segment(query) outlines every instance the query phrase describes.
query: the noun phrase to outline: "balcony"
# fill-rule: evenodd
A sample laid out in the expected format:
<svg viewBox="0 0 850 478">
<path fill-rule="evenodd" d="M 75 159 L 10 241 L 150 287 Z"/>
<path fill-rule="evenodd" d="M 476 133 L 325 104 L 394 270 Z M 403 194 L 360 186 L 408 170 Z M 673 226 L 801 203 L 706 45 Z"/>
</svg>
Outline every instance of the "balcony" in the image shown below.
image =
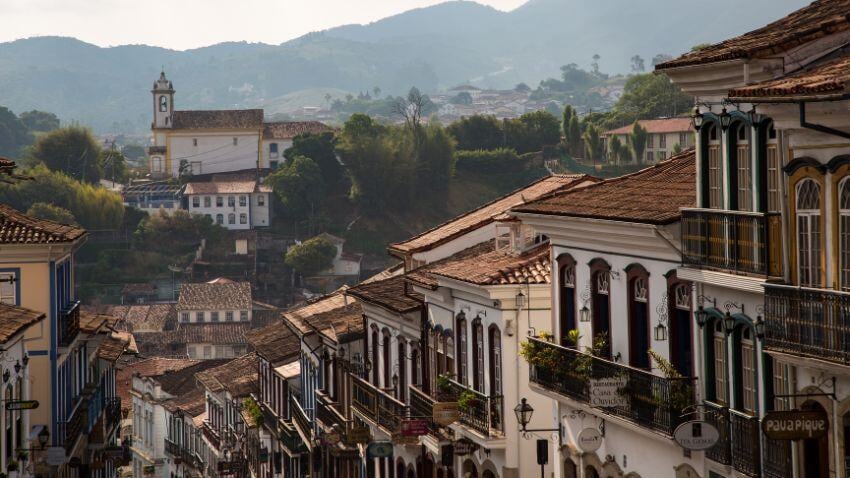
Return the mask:
<svg viewBox="0 0 850 478">
<path fill-rule="evenodd" d="M 290 395 L 290 414 L 296 426 L 304 436 L 306 438 L 312 438 L 312 429 L 311 420 L 303 409 L 294 395 Z"/>
<path fill-rule="evenodd" d="M 765 284 L 765 330 L 764 347 L 769 350 L 825 360 L 845 365 L 850 365 L 850 293 L 770 284 Z"/>
<path fill-rule="evenodd" d="M 427 420 L 429 431 L 434 435 L 438 434 L 439 426 L 433 420 L 433 407 L 436 400 L 417 387 L 412 384 L 409 388 L 409 403 L 410 401 L 409 412 L 411 418 Z"/>
<path fill-rule="evenodd" d="M 71 452 L 77 443 L 81 435 L 85 433 L 85 429 L 87 425 L 88 415 L 87 403 L 80 403 L 73 413 L 69 420 L 57 423 L 58 436 L 61 442 L 65 446 L 66 452 Z"/>
<path fill-rule="evenodd" d="M 121 399 L 117 397 L 106 399 L 105 413 L 106 421 L 106 425 L 108 430 L 114 429 L 120 422 L 122 418 L 121 405 Z"/>
<path fill-rule="evenodd" d="M 326 427 L 330 428 L 337 426 L 340 430 L 345 431 L 349 421 L 337 410 L 336 405 L 329 396 L 321 392 L 317 392 L 317 404 L 316 417 L 319 422 Z"/>
<path fill-rule="evenodd" d="M 453 380 L 449 380 L 449 393 L 453 400 L 457 400 L 465 395 L 465 400 L 459 400 L 467 405 L 460 407 L 460 422 L 484 436 L 500 436 L 503 431 L 503 402 L 502 397 L 491 397 L 472 389 Z"/>
<path fill-rule="evenodd" d="M 172 441 L 167 438 L 164 441 L 165 452 L 176 458 L 181 458 L 181 449 L 179 445 Z"/>
<path fill-rule="evenodd" d="M 781 216 L 777 213 L 759 213 L 705 209 L 682 209 L 682 261 L 685 266 L 697 268 L 711 269 L 738 274 L 777 277 L 782 275 L 782 253 Z"/>
<path fill-rule="evenodd" d="M 671 436 L 678 425 L 682 422 L 681 411 L 694 403 L 695 378 L 667 378 L 655 375 L 645 370 L 638 369 L 537 339 L 531 337 L 532 346 L 536 348 L 535 356 L 543 358 L 531 365 L 530 380 L 545 389 L 589 406 L 591 402 L 591 381 L 599 379 L 621 379 L 624 385 L 618 392 L 624 403 L 617 406 L 598 408 L 605 413 L 622 418 L 643 427 Z"/>
<path fill-rule="evenodd" d="M 59 312 L 58 329 L 58 344 L 62 347 L 66 347 L 70 345 L 78 335 L 80 328 L 80 314 L 79 301 L 71 303 L 68 307 L 63 309 Z"/>
<path fill-rule="evenodd" d="M 390 432 L 400 429 L 401 420 L 407 419 L 408 414 L 406 405 L 389 394 L 358 377 L 352 375 L 353 396 L 352 403 L 353 408 L 370 420 Z"/>
<path fill-rule="evenodd" d="M 202 428 L 202 433 L 205 439 L 209 442 L 211 446 L 217 450 L 221 450 L 221 441 L 220 436 L 218 432 L 212 428 L 212 425 L 208 422 L 204 422 Z"/>
<path fill-rule="evenodd" d="M 759 439 L 760 441 L 760 428 L 758 418 L 745 415 L 734 410 L 729 410 L 729 417 L 732 462 L 735 469 L 749 476 L 759 476 L 761 467 Z"/>
</svg>

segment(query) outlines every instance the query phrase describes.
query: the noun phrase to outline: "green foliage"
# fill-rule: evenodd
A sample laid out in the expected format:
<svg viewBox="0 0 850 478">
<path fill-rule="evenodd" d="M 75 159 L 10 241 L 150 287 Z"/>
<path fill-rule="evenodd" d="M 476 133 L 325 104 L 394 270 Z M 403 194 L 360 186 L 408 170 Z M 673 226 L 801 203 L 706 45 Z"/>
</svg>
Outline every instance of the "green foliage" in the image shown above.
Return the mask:
<svg viewBox="0 0 850 478">
<path fill-rule="evenodd" d="M 151 250 L 157 250 L 167 243 L 169 250 L 179 253 L 189 253 L 195 249 L 202 239 L 206 239 L 207 247 L 214 248 L 220 245 L 226 237 L 226 230 L 221 226 L 214 224 L 211 218 L 198 214 L 192 214 L 184 210 L 178 210 L 170 214 L 160 211 L 141 221 L 135 233 L 142 247 Z"/>
<path fill-rule="evenodd" d="M 79 126 L 72 126 L 53 131 L 40 138 L 33 147 L 31 153 L 32 159 L 46 165 L 49 169 L 62 172 L 78 180 L 91 183 L 97 182 L 102 175 L 100 160 L 101 149 L 90 130 Z"/>
<path fill-rule="evenodd" d="M 615 105 L 608 119 L 608 125 L 613 127 L 632 123 L 637 120 L 664 117 L 673 117 L 687 112 L 693 104 L 693 98 L 683 92 L 678 86 L 674 85 L 666 75 L 649 73 L 630 76 L 626 82 L 623 94 Z"/>
<path fill-rule="evenodd" d="M 629 139 L 630 145 L 638 164 L 642 164 L 647 143 L 648 137 L 648 131 L 636 122 L 633 127 L 632 133 L 630 134 Z"/>
<path fill-rule="evenodd" d="M 38 202 L 31 205 L 30 207 L 26 212 L 27 215 L 42 219 L 48 220 L 67 225 L 77 225 L 76 220 L 71 212 L 64 208 L 48 203 L 42 202 Z"/>
<path fill-rule="evenodd" d="M 503 147 L 505 140 L 501 122 L 492 115 L 474 115 L 462 118 L 447 127 L 449 133 L 453 136 L 457 143 L 457 150 L 489 150 Z"/>
<path fill-rule="evenodd" d="M 432 123 L 421 128 L 420 140 L 418 146 L 415 169 L 416 176 L 428 180 L 414 182 L 418 189 L 417 194 L 421 201 L 429 202 L 435 205 L 444 205 L 446 195 L 454 170 L 454 139 L 438 124 Z"/>
<path fill-rule="evenodd" d="M 458 408 L 461 410 L 467 411 L 471 409 L 476 406 L 479 400 L 478 396 L 470 390 L 463 390 L 457 397 Z"/>
<path fill-rule="evenodd" d="M 11 111 L 4 107 L 0 106 L 0 156 L 6 156 L 14 159 L 19 157 L 24 147 L 28 146 L 32 141 L 32 137 L 24 123 Z"/>
<path fill-rule="evenodd" d="M 98 158 L 98 163 L 103 179 L 113 180 L 117 183 L 126 183 L 129 178 L 129 171 L 125 157 L 121 150 L 102 150 Z"/>
<path fill-rule="evenodd" d="M 247 411 L 249 416 L 256 426 L 261 427 L 263 424 L 264 419 L 262 411 L 256 401 L 252 397 L 248 397 L 243 402 L 243 408 Z"/>
<path fill-rule="evenodd" d="M 450 99 L 450 103 L 460 105 L 470 105 L 473 103 L 473 99 L 470 93 L 465 91 L 462 91 L 452 98 Z"/>
<path fill-rule="evenodd" d="M 331 267 L 332 263 L 337 251 L 336 247 L 328 240 L 321 236 L 317 236 L 291 248 L 287 253 L 285 257 L 285 263 L 304 276 L 311 276 L 316 274 Z"/>
<path fill-rule="evenodd" d="M 296 158 L 300 156 L 311 159 L 320 168 L 322 177 L 325 185 L 332 187 L 338 184 L 344 175 L 343 169 L 337 160 L 335 152 L 335 142 L 333 133 L 329 132 L 315 134 L 302 134 L 294 137 L 292 146 L 283 153 L 288 162 L 292 162 Z"/>
<path fill-rule="evenodd" d="M 656 364 L 658 368 L 665 377 L 670 380 L 670 393 L 669 397 L 655 397 L 657 404 L 662 406 L 668 405 L 676 412 L 680 412 L 693 403 L 693 388 L 691 382 L 681 375 L 672 363 L 652 349 L 647 352 L 650 357 Z"/>
<path fill-rule="evenodd" d="M 136 144 L 128 144 L 123 147 L 121 151 L 125 158 L 133 161 L 137 161 L 146 157 L 147 153 L 145 148 L 143 146 Z"/>
<path fill-rule="evenodd" d="M 36 203 L 47 203 L 68 210 L 83 227 L 94 230 L 115 229 L 121 225 L 124 212 L 121 196 L 96 185 L 81 183 L 61 173 L 52 171 L 42 165 L 21 172 L 34 178 L 32 181 L 19 181 L 13 184 L 0 184 L 0 203 L 7 204 L 24 212 Z"/>
<path fill-rule="evenodd" d="M 505 134 L 507 141 L 507 146 L 512 148 L 519 153 L 542 151 L 543 146 L 557 144 L 560 140 L 560 124 L 558 119 L 549 112 L 543 110 L 524 114 L 520 118 L 504 121 Z"/>
<path fill-rule="evenodd" d="M 325 185 L 320 167 L 312 159 L 302 156 L 298 156 L 276 171 L 267 178 L 267 182 L 281 201 L 284 207 L 282 214 L 296 220 L 314 219 L 322 211 L 325 189 Z"/>
<path fill-rule="evenodd" d="M 586 151 L 586 158 L 592 160 L 600 160 L 602 155 L 603 145 L 598 128 L 591 124 L 586 130 L 583 137 Z"/>
<path fill-rule="evenodd" d="M 574 112 L 569 124 L 569 132 L 567 136 L 567 144 L 568 150 L 573 156 L 577 156 L 581 151 L 581 129 L 580 120 Z"/>
<path fill-rule="evenodd" d="M 44 132 L 49 132 L 57 129 L 60 127 L 60 123 L 59 119 L 54 113 L 33 110 L 19 114 L 22 123 L 31 131 Z"/>
<path fill-rule="evenodd" d="M 476 173 L 483 175 L 496 174 L 517 174 L 524 168 L 524 164 L 513 149 L 500 148 L 492 150 L 458 151 L 455 153 L 456 163 L 456 169 Z"/>
</svg>

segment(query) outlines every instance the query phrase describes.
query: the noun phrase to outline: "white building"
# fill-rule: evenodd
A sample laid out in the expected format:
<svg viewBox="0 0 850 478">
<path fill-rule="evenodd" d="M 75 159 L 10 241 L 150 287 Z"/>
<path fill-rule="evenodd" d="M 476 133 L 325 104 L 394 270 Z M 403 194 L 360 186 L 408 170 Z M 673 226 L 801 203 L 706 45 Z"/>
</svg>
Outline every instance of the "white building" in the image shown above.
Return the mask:
<svg viewBox="0 0 850 478">
<path fill-rule="evenodd" d="M 191 182 L 186 185 L 184 192 L 190 213 L 205 215 L 210 218 L 213 222 L 230 230 L 244 230 L 270 226 L 271 188 L 255 180 L 214 180 L 205 182 Z"/>
<path fill-rule="evenodd" d="M 652 164 L 672 157 L 677 148 L 681 151 L 694 146 L 694 129 L 690 117 L 678 117 L 676 118 L 663 118 L 637 121 L 639 125 L 647 131 L 646 147 L 642 158 L 634 158 L 634 151 L 630 151 L 630 158 L 637 163 Z M 604 141 L 608 162 L 617 162 L 619 158 L 614 158 L 610 148 L 610 142 L 615 137 L 619 140 L 620 144 L 627 147 L 631 144 L 630 137 L 634 128 L 634 123 L 620 128 L 604 132 L 600 136 Z"/>
<path fill-rule="evenodd" d="M 360 277 L 362 254 L 350 253 L 344 250 L 345 240 L 336 236 L 326 233 L 322 233 L 319 237 L 325 238 L 334 245 L 336 249 L 336 253 L 333 259 L 331 269 L 322 273 L 323 275 L 344 276 L 351 276 Z"/>
<path fill-rule="evenodd" d="M 216 279 L 206 283 L 182 283 L 176 308 L 178 316 L 178 323 L 210 323 L 233 322 L 250 322 L 252 317 L 252 303 L 251 284 L 247 282 L 234 282 L 227 279 Z"/>
<path fill-rule="evenodd" d="M 277 169 L 285 160 L 283 153 L 292 146 L 294 138 L 299 135 L 306 134 L 310 134 L 331 133 L 331 129 L 323 123 L 316 121 L 293 121 L 289 122 L 265 122 L 262 135 L 262 150 L 261 155 L 260 168 L 267 168 L 273 170 Z"/>
</svg>

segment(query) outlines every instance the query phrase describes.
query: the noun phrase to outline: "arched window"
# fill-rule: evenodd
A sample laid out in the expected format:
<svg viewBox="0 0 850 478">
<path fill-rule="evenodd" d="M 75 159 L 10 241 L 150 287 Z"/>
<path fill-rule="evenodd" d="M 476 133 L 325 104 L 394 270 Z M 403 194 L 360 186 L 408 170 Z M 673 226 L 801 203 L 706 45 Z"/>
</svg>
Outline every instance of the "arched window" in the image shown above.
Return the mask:
<svg viewBox="0 0 850 478">
<path fill-rule="evenodd" d="M 411 344 L 411 349 L 410 353 L 411 361 L 411 384 L 419 386 L 421 383 L 421 359 L 419 349 L 417 346 Z"/>
<path fill-rule="evenodd" d="M 473 387 L 475 390 L 483 393 L 485 380 L 484 373 L 484 340 L 483 327 L 480 318 L 476 318 L 472 324 L 473 356 Z"/>
<path fill-rule="evenodd" d="M 628 268 L 629 300 L 629 364 L 634 367 L 646 369 L 650 369 L 650 361 L 648 353 L 650 346 L 650 336 L 648 290 L 649 275 L 645 268 L 639 265 L 633 265 Z"/>
<path fill-rule="evenodd" d="M 601 355 L 606 358 L 611 358 L 611 348 L 610 297 L 610 282 L 611 278 L 610 267 L 603 259 L 596 259 L 589 264 L 591 269 L 592 305 L 592 339 L 594 342 L 598 339 L 604 339 L 605 345 Z"/>
<path fill-rule="evenodd" d="M 467 322 L 464 313 L 459 313 L 456 319 L 457 352 L 457 357 L 458 355 L 456 376 L 459 383 L 466 385 L 468 380 L 468 372 L 467 349 L 468 345 L 467 336 Z"/>
<path fill-rule="evenodd" d="M 745 211 L 752 211 L 753 202 L 752 193 L 753 178 L 752 173 L 752 164 L 750 152 L 750 126 L 742 120 L 733 124 L 729 129 L 730 172 L 732 200 L 731 204 L 736 210 Z"/>
<path fill-rule="evenodd" d="M 677 371 L 684 377 L 694 377 L 693 362 L 692 329 L 692 312 L 691 297 L 692 285 L 688 282 L 676 281 L 674 272 L 668 278 L 668 307 L 670 346 L 670 359 Z"/>
<path fill-rule="evenodd" d="M 820 186 L 814 179 L 804 179 L 797 184 L 796 208 L 797 244 L 799 284 L 803 286 L 817 287 L 821 285 L 821 209 Z"/>
<path fill-rule="evenodd" d="M 224 222 L 224 218 L 223 214 L 217 214 L 216 217 L 216 223 L 220 225 L 222 225 Z"/>
<path fill-rule="evenodd" d="M 757 377 L 755 344 L 752 327 L 741 325 L 734 330 L 735 340 L 733 370 L 735 374 L 735 409 L 751 415 L 755 415 L 757 399 Z"/>
<path fill-rule="evenodd" d="M 371 352 L 372 382 L 376 387 L 380 387 L 379 378 L 379 333 L 377 327 L 373 325 L 372 327 L 371 340 Z"/>
<path fill-rule="evenodd" d="M 235 213 L 229 213 L 228 216 L 228 224 L 235 224 L 236 222 L 236 217 Z"/>
<path fill-rule="evenodd" d="M 572 459 L 566 458 L 564 461 L 564 478 L 578 478 L 578 472 L 576 464 Z"/>
<path fill-rule="evenodd" d="M 407 352 L 407 343 L 402 337 L 398 337 L 398 388 L 399 386 L 397 396 L 401 401 L 406 401 L 407 383 L 407 366 L 406 362 Z M 399 476 L 403 476 L 403 474 L 399 474 Z"/>
<path fill-rule="evenodd" d="M 575 261 L 570 255 L 565 255 L 558 258 L 559 272 L 559 322 L 560 344 L 563 346 L 570 346 L 577 345 L 570 342 L 569 337 L 569 332 L 577 328 L 575 317 L 576 311 L 575 268 Z"/>
<path fill-rule="evenodd" d="M 839 189 L 839 239 L 840 281 L 840 286 L 843 291 L 850 291 L 850 178 L 845 178 L 840 182 Z"/>
<path fill-rule="evenodd" d="M 167 96 L 163 95 L 161 95 L 159 99 L 159 111 L 162 112 L 167 112 L 168 110 L 168 100 Z"/>
<path fill-rule="evenodd" d="M 427 340 L 427 353 L 428 379 L 429 391 L 436 393 L 437 362 L 436 357 L 436 352 L 435 335 L 432 327 L 429 325 L 426 329 L 425 336 Z"/>
<path fill-rule="evenodd" d="M 437 375 L 446 374 L 448 371 L 445 366 L 445 340 L 444 340 L 442 327 L 438 325 L 434 331 L 433 339 L 436 351 L 437 371 Z"/>
<path fill-rule="evenodd" d="M 489 362 L 489 372 L 490 376 L 489 393 L 490 397 L 501 397 L 503 394 L 502 369 L 502 356 L 501 333 L 499 328 L 494 324 L 488 328 Z M 489 411 L 493 418 L 492 422 L 495 424 L 495 428 L 501 429 L 502 417 L 501 401 L 493 401 Z"/>
<path fill-rule="evenodd" d="M 382 351 L 383 355 L 382 359 L 383 381 L 383 387 L 388 388 L 392 386 L 391 376 L 392 374 L 391 347 L 391 336 L 389 330 L 385 328 L 382 331 Z"/>
</svg>

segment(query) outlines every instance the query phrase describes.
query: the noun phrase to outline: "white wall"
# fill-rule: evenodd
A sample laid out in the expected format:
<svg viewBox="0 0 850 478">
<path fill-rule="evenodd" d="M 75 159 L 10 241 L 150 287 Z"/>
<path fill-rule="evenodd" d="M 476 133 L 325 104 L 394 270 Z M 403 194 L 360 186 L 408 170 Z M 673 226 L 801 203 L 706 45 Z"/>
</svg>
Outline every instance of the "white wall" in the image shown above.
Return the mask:
<svg viewBox="0 0 850 478">
<path fill-rule="evenodd" d="M 263 139 L 260 163 L 260 168 L 272 168 L 274 161 L 277 161 L 278 167 L 284 166 L 285 160 L 283 153 L 292 146 L 292 139 Z M 277 144 L 277 155 L 271 154 L 270 149 L 270 144 Z"/>
<path fill-rule="evenodd" d="M 188 210 L 192 213 L 210 216 L 215 223 L 218 223 L 218 214 L 222 215 L 222 226 L 230 230 L 246 230 L 252 228 L 252 202 L 255 204 L 257 200 L 250 194 L 229 194 L 197 195 L 187 195 L 188 201 Z M 222 198 L 222 207 L 217 206 L 217 197 Z M 267 206 L 262 209 L 266 214 L 266 221 L 268 221 L 268 208 Z M 229 223 L 230 214 L 234 214 L 234 224 Z M 229 198 L 232 198 L 234 206 L 229 206 Z M 240 198 L 244 198 L 244 206 L 240 205 Z M 205 198 L 209 198 L 209 207 L 206 206 Z M 241 218 L 244 213 L 245 223 L 241 223 Z"/>
<path fill-rule="evenodd" d="M 178 177 L 180 161 L 184 160 L 193 165 L 193 174 L 206 174 L 240 170 L 256 168 L 259 160 L 259 131 L 243 130 L 237 130 L 221 132 L 213 132 L 178 130 L 168 132 L 167 144 L 170 161 L 170 174 L 174 177 Z M 195 167 L 196 163 L 200 163 L 200 171 Z M 236 137 L 237 145 L 232 144 Z"/>
<path fill-rule="evenodd" d="M 207 309 L 202 310 L 178 310 L 178 321 L 181 323 L 216 323 L 239 322 L 249 322 L 252 318 L 252 310 L 248 309 L 244 310 L 217 310 L 218 314 L 218 321 L 212 321 L 212 314 L 213 310 Z M 226 320 L 226 313 L 231 311 L 233 316 L 232 320 Z M 203 313 L 203 320 L 198 320 L 197 313 Z M 242 312 L 247 312 L 247 317 L 244 319 L 241 318 Z M 188 321 L 184 317 L 185 312 L 189 314 Z"/>
</svg>

